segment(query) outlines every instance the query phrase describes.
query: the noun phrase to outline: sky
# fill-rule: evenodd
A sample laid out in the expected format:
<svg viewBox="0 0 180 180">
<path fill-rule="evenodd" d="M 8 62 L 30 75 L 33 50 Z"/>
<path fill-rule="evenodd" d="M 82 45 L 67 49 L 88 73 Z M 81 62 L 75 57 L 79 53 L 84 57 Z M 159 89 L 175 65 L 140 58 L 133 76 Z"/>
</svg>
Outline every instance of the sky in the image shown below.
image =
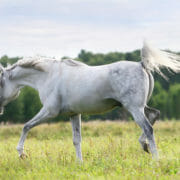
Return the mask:
<svg viewBox="0 0 180 180">
<path fill-rule="evenodd" d="M 175 51 L 180 51 L 180 0 L 50 0 L 39 0 L 35 1 L 31 0 L 0 0 L 0 57 L 6 54 L 11 57 L 18 56 L 28 56 L 39 55 L 59 58 L 66 56 L 73 58 L 76 58 L 81 49 L 95 53 L 105 53 L 118 51 L 123 52 L 133 51 L 142 47 L 143 41 L 145 39 L 149 41 L 152 45 L 161 49 L 169 49 Z"/>
</svg>

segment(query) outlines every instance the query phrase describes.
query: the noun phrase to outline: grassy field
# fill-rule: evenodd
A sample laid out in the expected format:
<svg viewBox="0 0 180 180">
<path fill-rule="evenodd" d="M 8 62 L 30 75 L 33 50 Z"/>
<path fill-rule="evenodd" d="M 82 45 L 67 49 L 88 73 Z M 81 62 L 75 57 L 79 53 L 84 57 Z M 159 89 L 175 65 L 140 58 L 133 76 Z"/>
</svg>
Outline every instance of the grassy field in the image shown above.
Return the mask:
<svg viewBox="0 0 180 180">
<path fill-rule="evenodd" d="M 13 180 L 20 179 L 38 180 L 71 179 L 98 179 L 120 179 L 124 180 L 129 179 L 146 179 L 171 180 L 180 179 L 180 122 L 170 121 L 172 122 L 158 122 L 155 126 L 155 134 L 157 145 L 159 150 L 160 158 L 158 162 L 152 160 L 150 155 L 142 151 L 138 142 L 141 131 L 137 125 L 133 122 L 105 122 L 93 121 L 95 122 L 83 123 L 82 126 L 82 148 L 84 161 L 83 164 L 76 163 L 75 152 L 72 142 L 72 136 L 70 123 L 47 124 L 39 126 L 31 130 L 25 144 L 25 151 L 28 157 L 25 159 L 19 159 L 18 155 L 15 148 L 18 142 L 22 127 L 22 125 L 18 125 L 0 126 L 0 179 L 4 180 L 8 179 Z"/>
</svg>

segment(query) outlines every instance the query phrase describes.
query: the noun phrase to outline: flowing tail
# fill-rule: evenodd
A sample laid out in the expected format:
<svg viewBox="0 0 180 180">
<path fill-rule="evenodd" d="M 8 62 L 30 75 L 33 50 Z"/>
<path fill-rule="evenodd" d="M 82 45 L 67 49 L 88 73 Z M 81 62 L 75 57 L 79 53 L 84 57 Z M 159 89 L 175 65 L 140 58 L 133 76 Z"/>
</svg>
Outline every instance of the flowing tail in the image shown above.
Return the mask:
<svg viewBox="0 0 180 180">
<path fill-rule="evenodd" d="M 176 73 L 180 72 L 180 56 L 179 56 L 175 54 L 164 51 L 157 49 L 156 49 L 152 47 L 146 42 L 144 42 L 143 47 L 141 51 L 141 57 L 142 63 L 144 67 L 144 68 L 150 71 L 154 71 L 158 73 L 165 78 L 167 77 L 162 73 L 161 68 L 165 67 L 166 68 Z"/>
</svg>

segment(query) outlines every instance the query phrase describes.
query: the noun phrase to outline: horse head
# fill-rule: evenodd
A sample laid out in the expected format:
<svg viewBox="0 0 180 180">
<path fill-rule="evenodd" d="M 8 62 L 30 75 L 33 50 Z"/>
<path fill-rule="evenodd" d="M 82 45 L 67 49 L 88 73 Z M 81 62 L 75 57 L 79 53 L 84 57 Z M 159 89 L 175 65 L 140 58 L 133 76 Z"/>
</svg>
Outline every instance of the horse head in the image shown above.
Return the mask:
<svg viewBox="0 0 180 180">
<path fill-rule="evenodd" d="M 15 99 L 17 96 L 18 98 L 19 92 L 19 88 L 16 87 L 10 79 L 9 73 L 10 74 L 8 70 L 6 70 L 0 63 L 0 114 L 3 114 L 3 110 L 5 105 L 6 105 L 11 101 Z"/>
<path fill-rule="evenodd" d="M 3 92 L 4 80 L 4 76 L 3 78 L 4 74 L 4 69 L 2 65 L 0 63 L 0 114 L 3 114 L 3 109 L 4 109 L 2 105 L 3 103 Z"/>
</svg>

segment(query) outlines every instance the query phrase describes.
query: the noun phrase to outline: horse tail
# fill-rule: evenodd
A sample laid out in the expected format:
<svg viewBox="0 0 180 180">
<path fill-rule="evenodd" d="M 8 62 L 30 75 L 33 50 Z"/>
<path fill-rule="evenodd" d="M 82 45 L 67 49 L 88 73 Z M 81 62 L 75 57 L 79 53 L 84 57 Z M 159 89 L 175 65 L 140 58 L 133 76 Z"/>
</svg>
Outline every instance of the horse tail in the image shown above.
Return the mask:
<svg viewBox="0 0 180 180">
<path fill-rule="evenodd" d="M 161 68 L 165 67 L 166 68 L 176 73 L 180 72 L 180 56 L 177 55 L 169 52 L 164 51 L 151 47 L 148 43 L 144 41 L 142 50 L 141 51 L 141 62 L 144 68 L 147 70 L 154 72 L 154 71 L 158 73 L 165 78 L 167 77 L 162 73 Z"/>
</svg>

